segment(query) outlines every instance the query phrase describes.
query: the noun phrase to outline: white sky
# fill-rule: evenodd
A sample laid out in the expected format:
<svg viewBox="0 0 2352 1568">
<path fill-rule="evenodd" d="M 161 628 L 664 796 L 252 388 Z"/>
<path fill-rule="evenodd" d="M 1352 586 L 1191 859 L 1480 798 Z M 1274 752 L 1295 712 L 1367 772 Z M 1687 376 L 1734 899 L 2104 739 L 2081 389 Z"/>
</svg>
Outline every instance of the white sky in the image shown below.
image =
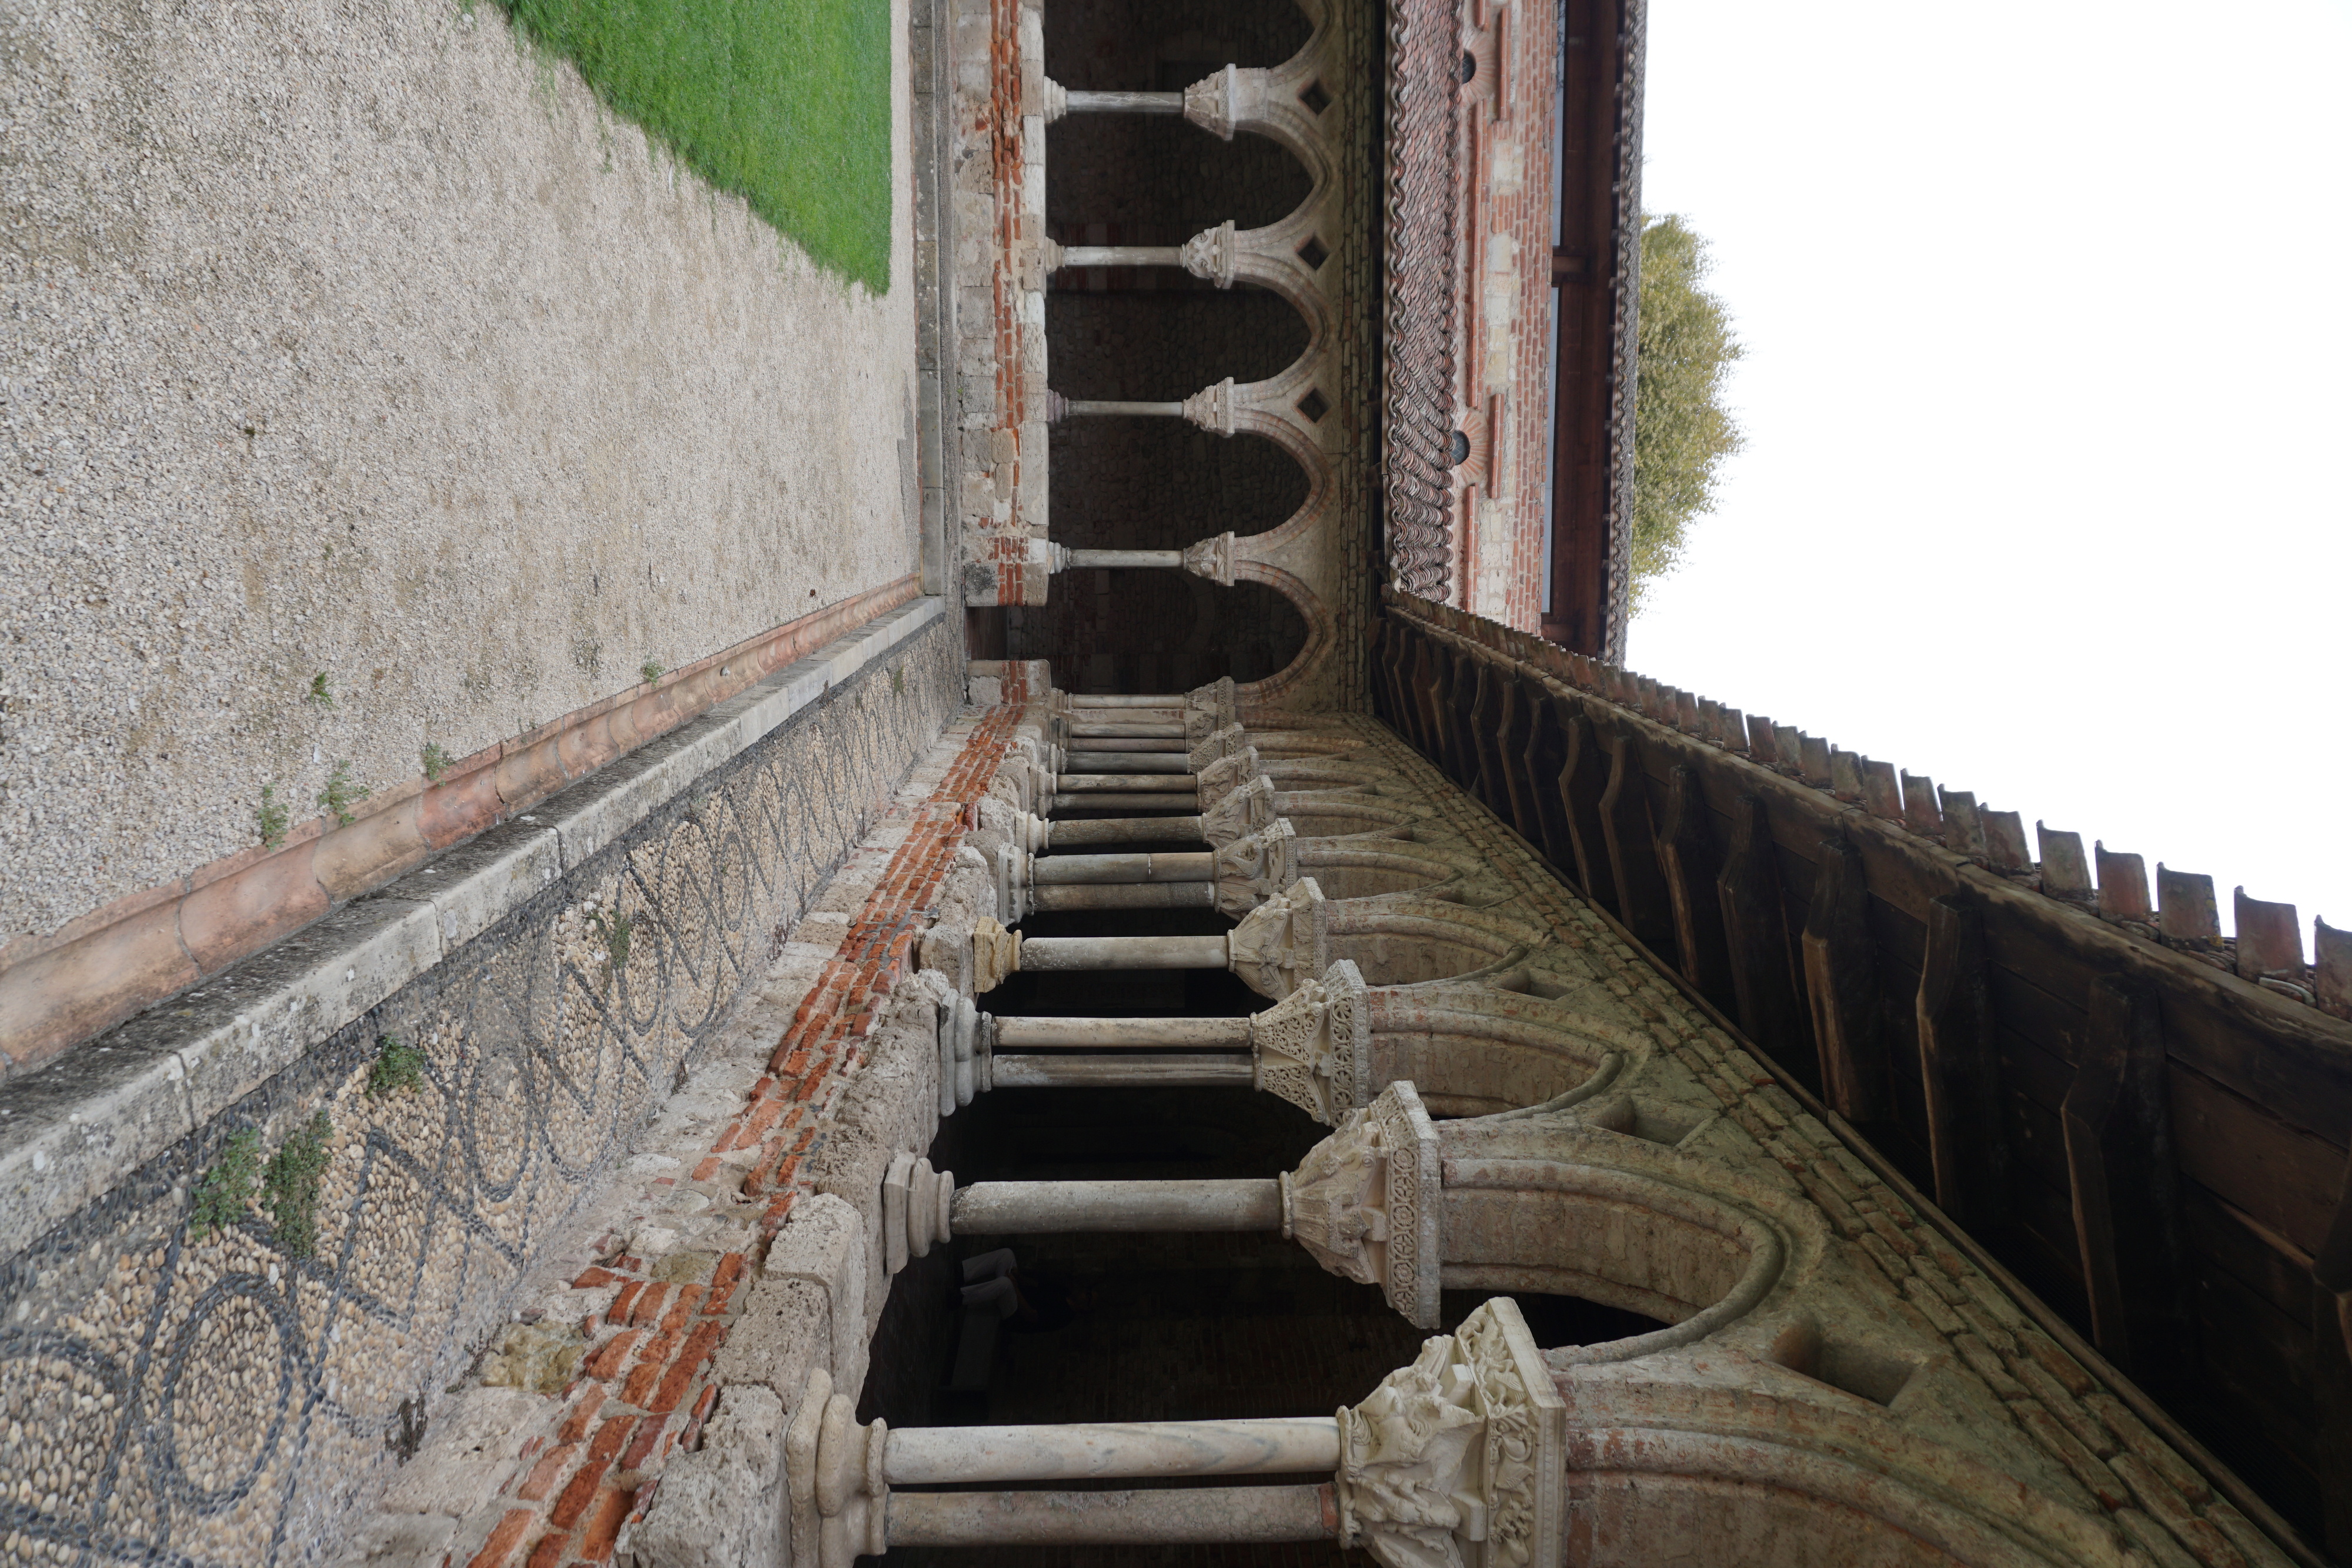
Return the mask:
<svg viewBox="0 0 2352 1568">
<path fill-rule="evenodd" d="M 2313 915 L 2352 926 L 2352 0 L 2239 0 L 2227 6 L 2050 0 L 2013 12 L 1863 0 L 1651 0 L 1643 204 L 1684 214 L 1713 245 L 1713 278 L 1748 349 L 1730 393 L 1748 439 L 1678 574 L 1659 584 L 1629 633 L 1628 666 L 1965 789 L 2084 838 L 2214 877 L 2226 930 L 2232 890 L 2298 904 L 2307 957 Z"/>
</svg>

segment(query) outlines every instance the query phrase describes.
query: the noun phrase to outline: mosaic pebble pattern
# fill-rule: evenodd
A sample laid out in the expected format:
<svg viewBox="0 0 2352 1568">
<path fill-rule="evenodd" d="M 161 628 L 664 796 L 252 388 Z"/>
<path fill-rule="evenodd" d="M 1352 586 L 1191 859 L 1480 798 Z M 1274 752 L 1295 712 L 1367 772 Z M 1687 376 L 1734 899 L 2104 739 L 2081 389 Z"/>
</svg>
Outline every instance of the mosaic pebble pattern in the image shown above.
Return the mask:
<svg viewBox="0 0 2352 1568">
<path fill-rule="evenodd" d="M 944 621 L 907 649 L 903 660 L 861 676 L 677 800 L 494 928 L 0 1268 L 0 1563 L 255 1563 L 314 1561 L 335 1539 L 334 1522 L 414 1441 L 430 1396 L 465 1375 L 536 1250 L 603 1177 L 624 1138 L 715 1030 L 961 702 L 961 641 Z M 334 1124 L 314 1257 L 287 1256 L 261 1210 L 199 1242 L 188 1234 L 192 1189 L 237 1130 L 254 1128 L 269 1152 L 321 1109 Z M 386 1035 L 422 1052 L 423 1085 L 371 1097 L 367 1082 Z M 635 1435 L 605 1422 L 586 1441 L 597 1448 Z"/>
</svg>

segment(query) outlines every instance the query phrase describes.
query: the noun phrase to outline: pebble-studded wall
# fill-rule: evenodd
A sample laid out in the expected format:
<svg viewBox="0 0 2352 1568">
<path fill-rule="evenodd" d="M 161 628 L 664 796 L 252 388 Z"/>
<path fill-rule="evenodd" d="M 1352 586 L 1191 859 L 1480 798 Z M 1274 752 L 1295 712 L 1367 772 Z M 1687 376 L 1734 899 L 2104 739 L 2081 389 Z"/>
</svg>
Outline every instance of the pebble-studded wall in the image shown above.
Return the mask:
<svg viewBox="0 0 2352 1568">
<path fill-rule="evenodd" d="M 0 1562 L 244 1564 L 309 1562 L 334 1517 L 417 1442 L 436 1393 L 462 1375 L 503 1312 L 505 1293 L 711 1032 L 962 700 L 964 652 L 952 620 L 940 620 L 890 662 L 857 676 L 701 781 L 460 950 L 14 1258 L 0 1261 Z"/>
<path fill-rule="evenodd" d="M 1052 433 L 1051 508 L 1055 541 L 1074 548 L 1177 549 L 1218 532 L 1255 533 L 1280 524 L 1307 497 L 1305 474 L 1271 443 L 1253 437 L 1217 438 L 1174 419 L 1080 419 L 1065 422 Z M 1064 573 L 1046 604 L 1006 615 L 1007 655 L 1055 659 L 1058 680 L 1075 690 L 1185 689 L 1225 674 L 1245 681 L 1279 671 L 1305 643 L 1305 622 L 1278 593 L 1246 584 L 1227 591 L 1174 572 Z M 1071 397 L 1181 399 L 1229 374 L 1241 382 L 1274 374 L 1305 350 L 1305 322 L 1276 295 L 1240 287 L 1226 293 L 1175 269 L 1074 269 L 1055 276 L 1046 304 L 1054 386 Z M 1306 171 L 1266 139 L 1241 135 L 1229 144 L 1171 116 L 1070 115 L 1051 131 L 1046 201 L 1050 233 L 1063 245 L 1175 245 L 1229 218 L 1246 228 L 1291 212 L 1309 193 Z M 1076 0 L 1048 7 L 1044 19 L 1048 74 L 1069 89 L 1180 90 L 1227 64 L 1275 66 L 1304 46 L 1310 28 L 1295 5 L 1208 3 L 1147 5 L 1132 0 Z"/>
</svg>

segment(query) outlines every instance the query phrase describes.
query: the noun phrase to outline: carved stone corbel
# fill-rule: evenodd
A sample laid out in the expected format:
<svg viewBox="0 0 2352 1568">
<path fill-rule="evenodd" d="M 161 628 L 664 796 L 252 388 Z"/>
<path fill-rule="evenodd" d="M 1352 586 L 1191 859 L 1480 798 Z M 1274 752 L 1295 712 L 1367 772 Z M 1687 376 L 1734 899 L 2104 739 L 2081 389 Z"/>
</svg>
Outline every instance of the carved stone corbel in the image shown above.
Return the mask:
<svg viewBox="0 0 2352 1568">
<path fill-rule="evenodd" d="M 972 981 L 974 994 L 984 994 L 999 987 L 1008 976 L 1018 971 L 1021 934 L 1005 928 L 998 920 L 984 917 L 974 923 Z"/>
<path fill-rule="evenodd" d="M 1336 1488 L 1341 1547 L 1363 1547 L 1388 1568 L 1557 1568 L 1565 1561 L 1565 1448 L 1567 1411 L 1515 1302 L 1498 1296 L 1475 1311 L 1455 1333 L 1429 1338 L 1413 1364 L 1391 1373 L 1364 1402 L 1339 1412 L 1341 1456 Z"/>
<path fill-rule="evenodd" d="M 1361 973 L 1351 960 L 1337 960 L 1320 979 L 1304 982 L 1275 1007 L 1253 1015 L 1251 1021 L 1254 1087 L 1290 1101 L 1326 1126 L 1370 1101 L 1370 1010 Z"/>
<path fill-rule="evenodd" d="M 1250 780 L 1264 776 L 1255 747 L 1244 747 L 1239 752 L 1218 760 L 1195 774 L 1197 794 L 1204 813 L 1234 789 Z"/>
<path fill-rule="evenodd" d="M 1303 1245 L 1325 1269 L 1347 1278 L 1381 1286 L 1391 1305 L 1416 1327 L 1435 1328 L 1440 1321 L 1442 1178 L 1438 1134 L 1410 1081 L 1392 1082 L 1365 1110 L 1349 1112 L 1283 1181 L 1283 1234 Z"/>
<path fill-rule="evenodd" d="M 1229 531 L 1193 542 L 1183 549 L 1181 556 L 1183 569 L 1192 574 L 1229 588 L 1234 583 L 1234 535 Z"/>
<path fill-rule="evenodd" d="M 1181 405 L 1183 417 L 1201 429 L 1223 436 L 1232 436 L 1236 433 L 1234 387 L 1234 377 L 1227 378 L 1184 399 Z"/>
<path fill-rule="evenodd" d="M 1268 828 L 1215 849 L 1213 855 L 1216 908 L 1230 918 L 1240 919 L 1297 880 L 1297 864 L 1295 832 L 1287 820 L 1277 818 Z"/>
<path fill-rule="evenodd" d="M 1229 288 L 1234 279 L 1236 262 L 1234 221 L 1227 220 L 1215 228 L 1205 230 L 1185 242 L 1181 250 L 1181 264 L 1192 276 L 1213 281 L 1218 288 Z"/>
<path fill-rule="evenodd" d="M 1327 903 L 1315 879 L 1304 876 L 1244 915 L 1227 936 L 1228 967 L 1259 994 L 1277 999 L 1287 996 L 1302 980 L 1320 975 L 1329 967 Z"/>
<path fill-rule="evenodd" d="M 1213 764 L 1239 752 L 1246 747 L 1246 730 L 1237 723 L 1221 727 L 1191 747 L 1187 758 L 1188 771 L 1197 776 Z"/>
<path fill-rule="evenodd" d="M 820 1367 L 812 1372 L 786 1434 L 785 1458 L 790 1510 L 792 1561 L 804 1568 L 848 1568 L 858 1555 L 881 1555 L 887 1549 L 887 1484 L 884 1479 L 885 1423 L 878 1419 L 863 1428 L 855 1422 L 855 1400 L 834 1392 L 830 1373 Z"/>
<path fill-rule="evenodd" d="M 1272 780 L 1261 775 L 1232 789 L 1202 811 L 1202 836 L 1213 847 L 1221 848 L 1245 835 L 1264 829 L 1277 820 L 1276 795 Z"/>
</svg>

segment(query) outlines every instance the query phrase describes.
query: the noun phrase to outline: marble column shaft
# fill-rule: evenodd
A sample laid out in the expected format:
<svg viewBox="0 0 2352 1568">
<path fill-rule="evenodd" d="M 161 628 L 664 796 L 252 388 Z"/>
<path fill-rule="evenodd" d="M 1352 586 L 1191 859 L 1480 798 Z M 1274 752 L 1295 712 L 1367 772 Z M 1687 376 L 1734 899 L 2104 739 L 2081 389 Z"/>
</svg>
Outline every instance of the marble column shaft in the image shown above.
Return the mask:
<svg viewBox="0 0 2352 1568">
<path fill-rule="evenodd" d="M 1191 1179 L 1164 1181 L 1060 1181 L 976 1183 L 955 1190 L 950 1210 L 952 1234 L 994 1236 L 1091 1231 L 1129 1232 L 1279 1232 L 1283 1222 L 1280 1183 L 1273 1179 Z"/>
</svg>

